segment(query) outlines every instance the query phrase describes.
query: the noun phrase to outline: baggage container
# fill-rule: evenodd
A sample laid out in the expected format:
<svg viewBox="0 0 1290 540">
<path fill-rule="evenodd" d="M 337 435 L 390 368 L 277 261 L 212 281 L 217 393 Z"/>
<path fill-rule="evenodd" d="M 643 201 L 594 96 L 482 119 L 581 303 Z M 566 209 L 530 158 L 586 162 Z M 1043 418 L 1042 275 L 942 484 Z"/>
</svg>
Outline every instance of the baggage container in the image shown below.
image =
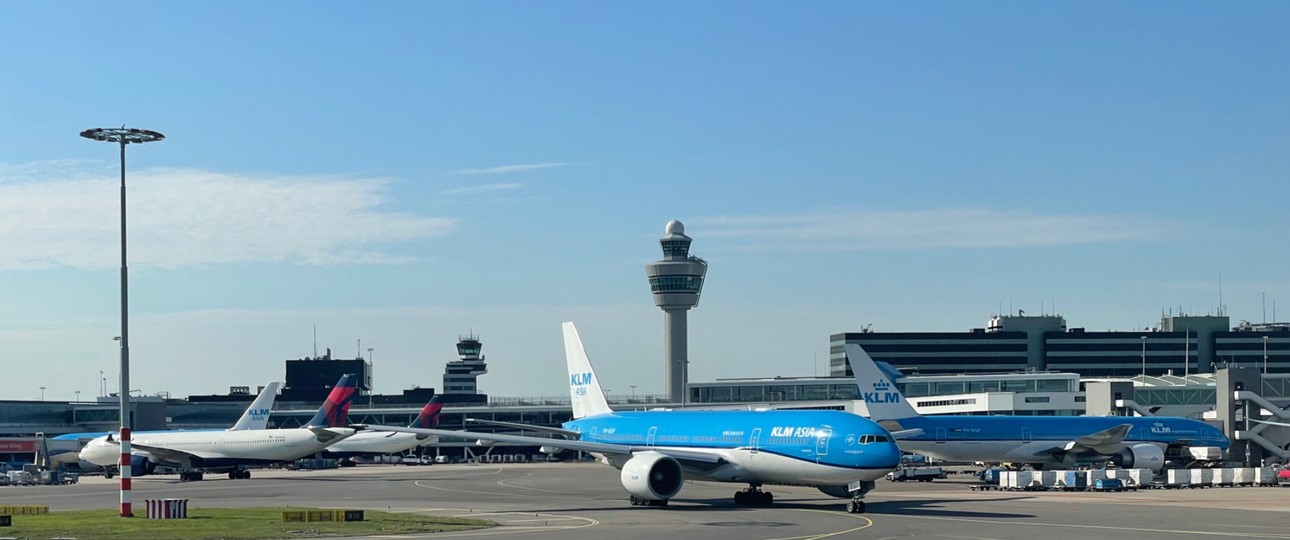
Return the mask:
<svg viewBox="0 0 1290 540">
<path fill-rule="evenodd" d="M 1253 485 L 1256 477 L 1254 468 L 1233 468 L 1233 481 L 1234 485 L 1247 486 Z"/>
<path fill-rule="evenodd" d="M 1118 479 L 1122 481 L 1127 488 L 1150 487 L 1154 480 L 1154 474 L 1148 469 L 1108 469 L 1106 472 L 1107 478 Z"/>
<path fill-rule="evenodd" d="M 1219 468 L 1217 469 L 1212 469 L 1212 473 L 1213 477 L 1212 484 L 1220 486 L 1229 487 L 1235 485 L 1235 468 Z"/>
<path fill-rule="evenodd" d="M 1058 487 L 1064 490 L 1085 490 L 1088 485 L 1088 476 L 1085 471 L 1071 470 L 1059 471 Z"/>
<path fill-rule="evenodd" d="M 1166 487 L 1173 488 L 1189 487 L 1192 481 L 1191 470 L 1187 469 L 1167 469 L 1165 483 Z"/>
<path fill-rule="evenodd" d="M 1270 468 L 1258 468 L 1254 470 L 1255 477 L 1254 484 L 1260 486 L 1273 486 L 1277 485 L 1277 470 Z"/>
<path fill-rule="evenodd" d="M 1041 471 L 1037 471 L 1039 484 L 1046 489 L 1056 487 L 1058 482 L 1059 475 L 1059 471 L 1053 470 L 1043 470 Z"/>
<path fill-rule="evenodd" d="M 1197 469 L 1188 469 L 1190 476 L 1190 487 L 1212 487 L 1214 483 L 1214 475 L 1212 469 L 1201 468 Z"/>
<path fill-rule="evenodd" d="M 1108 478 L 1106 469 L 1092 469 L 1086 471 L 1087 477 L 1087 483 L 1089 487 L 1094 486 L 1097 480 Z"/>
</svg>

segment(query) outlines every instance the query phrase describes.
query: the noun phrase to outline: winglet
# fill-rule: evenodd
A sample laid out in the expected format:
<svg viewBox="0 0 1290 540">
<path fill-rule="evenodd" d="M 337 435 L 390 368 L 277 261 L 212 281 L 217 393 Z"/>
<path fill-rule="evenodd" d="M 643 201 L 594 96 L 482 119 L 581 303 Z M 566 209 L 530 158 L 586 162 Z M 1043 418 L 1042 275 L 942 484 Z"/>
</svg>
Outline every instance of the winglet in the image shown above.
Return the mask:
<svg viewBox="0 0 1290 540">
<path fill-rule="evenodd" d="M 340 379 L 316 414 L 306 425 L 310 427 L 345 427 L 346 423 L 348 410 L 357 391 L 357 380 L 353 375 L 347 374 Z"/>
<path fill-rule="evenodd" d="M 268 423 L 271 409 L 276 397 L 279 383 L 275 381 L 267 384 L 237 422 L 228 431 L 252 430 L 265 429 Z"/>
<path fill-rule="evenodd" d="M 416 428 L 433 429 L 438 426 L 440 414 L 442 410 L 443 406 L 440 402 L 440 396 L 436 395 L 426 404 L 413 422 L 409 427 Z"/>
<path fill-rule="evenodd" d="M 846 360 L 852 369 L 856 382 L 856 399 L 865 402 L 869 418 L 876 422 L 882 420 L 895 420 L 920 416 L 899 391 L 891 379 L 858 344 L 850 343 L 845 345 Z"/>
<path fill-rule="evenodd" d="M 605 397 L 574 324 L 566 321 L 563 325 L 564 344 L 570 384 L 571 400 L 574 419 L 611 412 Z"/>
</svg>

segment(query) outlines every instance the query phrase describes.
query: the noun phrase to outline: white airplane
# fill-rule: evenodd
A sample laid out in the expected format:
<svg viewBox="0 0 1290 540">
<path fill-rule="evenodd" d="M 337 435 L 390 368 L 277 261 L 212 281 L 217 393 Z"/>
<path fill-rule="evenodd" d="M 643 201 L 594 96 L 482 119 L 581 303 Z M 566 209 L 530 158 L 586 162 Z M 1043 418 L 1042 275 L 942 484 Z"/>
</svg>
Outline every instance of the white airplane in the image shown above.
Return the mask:
<svg viewBox="0 0 1290 540">
<path fill-rule="evenodd" d="M 72 464 L 80 461 L 79 452 L 93 439 L 105 436 L 112 432 L 86 432 L 65 434 L 47 439 L 45 443 L 51 466 Z M 263 389 L 238 420 L 228 431 L 254 430 L 266 428 L 273 403 L 277 395 L 280 382 L 270 382 Z M 135 431 L 132 436 L 137 437 L 148 432 Z M 197 431 L 217 431 L 215 430 L 193 430 Z"/>
<path fill-rule="evenodd" d="M 228 470 L 229 479 L 250 478 L 246 465 L 288 462 L 317 453 L 328 446 L 355 434 L 355 429 L 346 427 L 345 419 L 357 387 L 357 379 L 350 375 L 344 375 L 317 413 L 305 427 L 294 429 L 225 431 L 181 431 L 138 433 L 131 437 L 133 472 L 139 477 L 153 472 L 158 464 L 183 469 L 181 480 L 201 480 L 205 471 Z M 80 459 L 102 466 L 115 465 L 120 458 L 120 443 L 109 434 L 93 440 L 80 452 Z"/>
<path fill-rule="evenodd" d="M 502 442 L 594 452 L 606 463 L 620 470 L 620 480 L 633 505 L 663 506 L 680 491 L 687 479 L 747 484 L 750 488 L 734 493 L 736 505 L 763 506 L 773 503 L 773 495 L 759 489 L 768 484 L 815 486 L 827 495 L 849 499 L 848 512 L 864 512 L 863 496 L 874 487 L 874 481 L 897 467 L 900 453 L 889 432 L 873 422 L 848 412 L 820 410 L 758 411 L 611 411 L 573 324 L 566 322 L 563 327 L 574 420 L 558 428 L 528 428 L 561 434 L 569 439 L 431 429 L 368 426 L 372 429 L 428 434 L 447 438 Z"/>
<path fill-rule="evenodd" d="M 345 458 L 361 456 L 376 456 L 400 453 L 415 448 L 427 441 L 431 437 L 424 435 L 379 431 L 361 431 L 353 436 L 325 448 L 323 452 L 323 456 Z M 439 396 L 435 396 L 423 408 L 420 413 L 409 427 L 432 429 L 437 427 L 442 407 Z"/>
</svg>

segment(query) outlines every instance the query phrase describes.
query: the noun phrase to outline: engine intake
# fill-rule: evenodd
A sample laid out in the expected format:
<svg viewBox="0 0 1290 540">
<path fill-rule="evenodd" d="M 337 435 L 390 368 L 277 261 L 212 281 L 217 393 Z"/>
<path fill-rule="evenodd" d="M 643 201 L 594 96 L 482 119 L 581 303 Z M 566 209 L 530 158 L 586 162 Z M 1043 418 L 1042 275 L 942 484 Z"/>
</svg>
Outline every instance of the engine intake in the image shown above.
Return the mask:
<svg viewBox="0 0 1290 540">
<path fill-rule="evenodd" d="M 639 498 L 649 500 L 668 500 L 680 491 L 684 481 L 684 474 L 679 463 L 669 456 L 656 452 L 642 452 L 634 456 L 622 467 L 620 476 L 623 487 L 631 494 Z"/>
<path fill-rule="evenodd" d="M 1111 462 L 1122 468 L 1145 468 L 1159 473 L 1165 466 L 1164 451 L 1155 445 L 1149 444 L 1135 444 L 1111 456 Z"/>
<path fill-rule="evenodd" d="M 144 476 L 152 474 L 155 472 L 156 464 L 149 460 L 148 458 L 140 456 L 131 456 L 131 476 Z"/>
</svg>

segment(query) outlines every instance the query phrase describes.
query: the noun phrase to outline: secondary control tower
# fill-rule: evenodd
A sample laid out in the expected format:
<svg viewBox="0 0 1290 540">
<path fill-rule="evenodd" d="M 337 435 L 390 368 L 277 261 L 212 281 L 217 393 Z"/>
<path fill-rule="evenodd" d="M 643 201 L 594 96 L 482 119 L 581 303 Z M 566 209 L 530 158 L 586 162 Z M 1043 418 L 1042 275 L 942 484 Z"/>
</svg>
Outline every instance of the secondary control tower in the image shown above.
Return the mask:
<svg viewBox="0 0 1290 540">
<path fill-rule="evenodd" d="M 689 249 L 692 239 L 684 234 L 684 226 L 680 221 L 672 220 L 667 223 L 663 237 L 659 240 L 664 259 L 647 264 L 645 270 L 656 305 L 664 311 L 664 341 L 665 383 L 670 401 L 681 403 L 686 401 L 685 390 L 688 379 L 687 310 L 697 307 L 708 265 L 703 259 L 689 255 Z"/>
</svg>

